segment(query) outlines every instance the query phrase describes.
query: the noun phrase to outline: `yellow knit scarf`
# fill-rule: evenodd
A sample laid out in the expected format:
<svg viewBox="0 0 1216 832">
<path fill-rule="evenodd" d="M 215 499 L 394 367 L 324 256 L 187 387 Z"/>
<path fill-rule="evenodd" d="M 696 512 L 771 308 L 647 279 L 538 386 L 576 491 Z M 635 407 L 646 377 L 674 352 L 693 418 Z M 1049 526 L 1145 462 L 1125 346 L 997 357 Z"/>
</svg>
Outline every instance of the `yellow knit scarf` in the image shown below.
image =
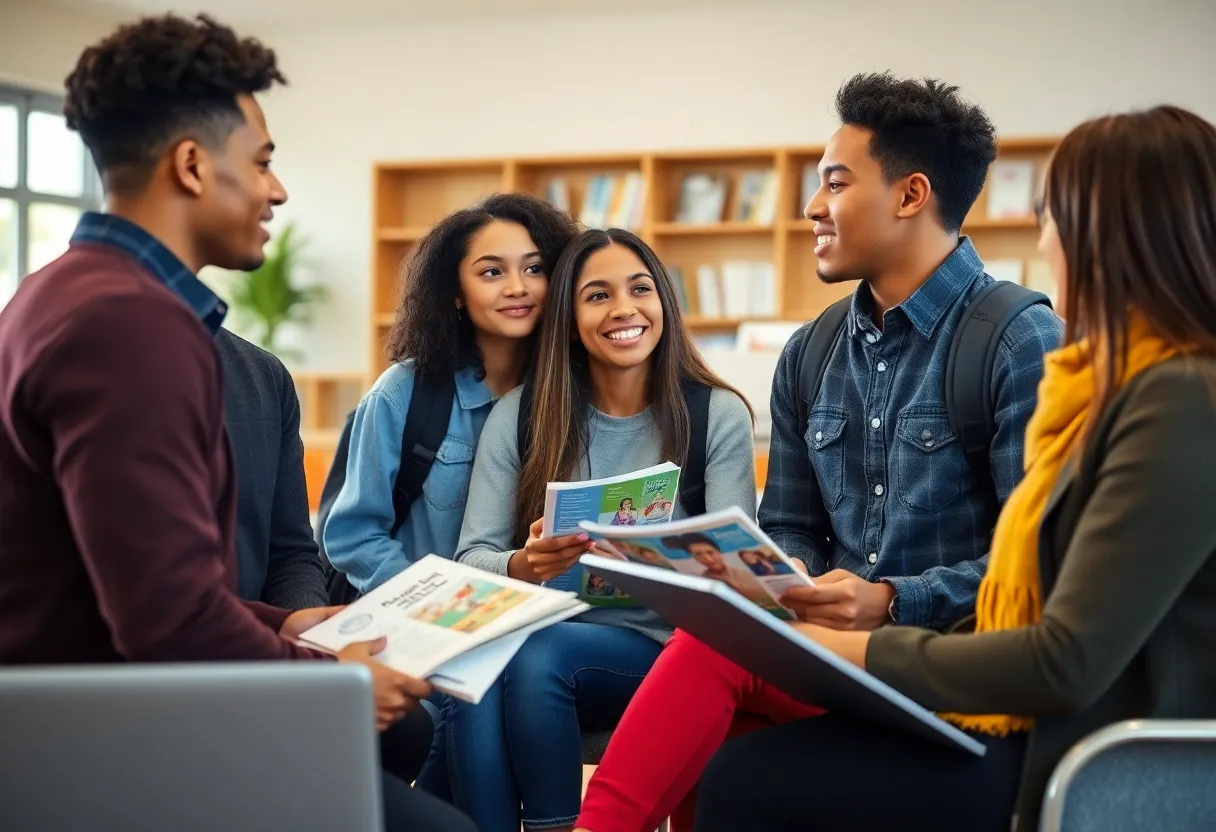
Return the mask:
<svg viewBox="0 0 1216 832">
<path fill-rule="evenodd" d="M 1088 344 L 1081 342 L 1046 355 L 1044 376 L 1039 386 L 1037 407 L 1026 428 L 1025 475 L 1004 505 L 996 525 L 986 574 L 981 583 L 976 604 L 976 633 L 1013 629 L 1037 623 L 1041 619 L 1042 605 L 1038 555 L 1038 537 L 1042 516 L 1062 469 L 1082 439 L 1095 386 L 1095 371 Z M 1134 316 L 1129 326 L 1127 360 L 1117 384 L 1121 387 L 1141 372 L 1171 358 L 1178 352 L 1156 336 L 1139 316 Z M 948 714 L 942 715 L 962 728 L 1004 736 L 1010 731 L 1030 731 L 1034 719 L 1018 715 L 974 715 Z"/>
</svg>

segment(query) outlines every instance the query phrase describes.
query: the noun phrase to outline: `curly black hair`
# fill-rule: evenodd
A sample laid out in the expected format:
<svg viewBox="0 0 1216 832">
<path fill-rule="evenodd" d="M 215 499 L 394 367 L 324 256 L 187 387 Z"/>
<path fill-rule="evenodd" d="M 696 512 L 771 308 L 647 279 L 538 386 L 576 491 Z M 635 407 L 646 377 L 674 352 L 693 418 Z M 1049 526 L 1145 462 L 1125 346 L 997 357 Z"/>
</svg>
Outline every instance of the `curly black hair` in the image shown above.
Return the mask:
<svg viewBox="0 0 1216 832">
<path fill-rule="evenodd" d="M 77 130 L 103 175 L 118 166 L 148 173 L 168 144 L 187 135 L 210 147 L 222 146 L 231 132 L 245 122 L 237 97 L 262 92 L 286 80 L 277 67 L 274 52 L 253 38 L 240 39 L 234 31 L 203 14 L 191 21 L 175 15 L 147 17 L 119 29 L 99 43 L 86 49 L 66 81 L 65 115 L 69 128 Z"/>
<path fill-rule="evenodd" d="M 981 191 L 990 166 L 996 157 L 995 128 L 981 108 L 961 98 L 957 88 L 934 79 L 897 79 L 889 73 L 862 73 L 851 78 L 838 91 L 835 104 L 841 123 L 871 131 L 870 154 L 879 163 L 888 182 L 919 172 L 928 178 L 936 198 L 941 222 L 948 232 L 957 232 Z"/>
<path fill-rule="evenodd" d="M 549 276 L 563 250 L 580 229 L 570 216 L 537 197 L 521 193 L 503 193 L 490 196 L 478 205 L 454 212 L 435 225 L 420 241 L 405 265 L 402 283 L 402 297 L 395 323 L 387 338 L 387 355 L 392 362 L 413 359 L 418 373 L 442 375 L 470 365 L 482 370 L 483 360 L 475 341 L 473 326 L 467 315 L 459 314 L 456 303 L 460 290 L 458 266 L 467 253 L 469 240 L 483 227 L 495 220 L 517 223 L 526 229 L 541 255 L 541 264 Z"/>
</svg>

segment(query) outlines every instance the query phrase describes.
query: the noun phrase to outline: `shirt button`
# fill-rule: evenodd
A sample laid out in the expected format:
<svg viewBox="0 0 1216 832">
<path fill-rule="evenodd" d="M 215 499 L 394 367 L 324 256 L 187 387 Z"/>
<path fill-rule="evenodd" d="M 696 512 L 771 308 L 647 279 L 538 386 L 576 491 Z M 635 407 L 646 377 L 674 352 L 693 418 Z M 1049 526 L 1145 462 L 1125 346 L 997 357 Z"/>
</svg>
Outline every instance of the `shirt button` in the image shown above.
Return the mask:
<svg viewBox="0 0 1216 832">
<path fill-rule="evenodd" d="M 815 435 L 815 441 L 822 441 L 823 437 L 823 435 L 822 431 L 817 431 Z"/>
<path fill-rule="evenodd" d="M 875 495 L 882 496 L 884 492 L 884 487 L 880 484 L 875 486 L 874 491 Z"/>
<path fill-rule="evenodd" d="M 871 564 L 875 564 L 878 558 L 877 553 L 871 552 L 867 557 L 868 562 Z"/>
<path fill-rule="evenodd" d="M 872 333 L 866 333 L 866 339 L 868 343 L 872 344 L 876 343 L 877 337 Z"/>
<path fill-rule="evenodd" d="M 932 432 L 926 429 L 922 431 L 921 438 L 926 441 L 931 440 L 933 436 Z"/>
<path fill-rule="evenodd" d="M 871 424 L 872 428 L 877 429 L 881 427 L 881 419 L 876 417 L 871 420 Z"/>
<path fill-rule="evenodd" d="M 887 366 L 886 362 L 880 361 L 877 365 L 877 372 L 885 372 Z"/>
</svg>

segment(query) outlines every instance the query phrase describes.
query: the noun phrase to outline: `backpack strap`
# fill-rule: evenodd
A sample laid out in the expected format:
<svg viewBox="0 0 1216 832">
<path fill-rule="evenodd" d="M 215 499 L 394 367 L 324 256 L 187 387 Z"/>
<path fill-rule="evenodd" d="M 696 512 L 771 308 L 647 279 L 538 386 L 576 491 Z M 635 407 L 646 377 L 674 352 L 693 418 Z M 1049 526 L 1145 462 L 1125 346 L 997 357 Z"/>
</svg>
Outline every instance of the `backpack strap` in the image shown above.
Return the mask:
<svg viewBox="0 0 1216 832">
<path fill-rule="evenodd" d="M 323 567 L 328 571 L 334 569 L 328 558 L 323 539 L 323 532 L 334 503 L 345 481 L 349 454 L 349 448 L 355 412 L 353 409 L 347 416 L 329 469 L 320 495 L 314 536 L 318 547 L 318 551 Z"/>
<path fill-rule="evenodd" d="M 992 395 L 993 369 L 1000 340 L 1009 324 L 1028 308 L 1039 303 L 1051 307 L 1048 296 L 1008 281 L 995 281 L 978 293 L 968 304 L 968 311 L 953 337 L 948 356 L 945 379 L 945 402 L 952 429 L 961 442 L 969 468 L 980 481 L 991 481 L 989 458 L 991 444 L 996 431 Z"/>
<path fill-rule="evenodd" d="M 708 425 L 711 387 L 697 383 L 685 383 L 684 394 L 690 417 L 690 428 L 688 449 L 680 477 L 679 500 L 689 518 L 705 514 L 705 472 L 707 460 Z"/>
<path fill-rule="evenodd" d="M 530 451 L 530 430 L 532 411 L 533 389 L 532 379 L 528 378 L 522 386 L 516 425 L 517 441 L 517 451 L 521 468 Z"/>
<path fill-rule="evenodd" d="M 394 522 L 389 536 L 394 538 L 407 518 L 412 503 L 418 498 L 447 430 L 455 394 L 455 379 L 451 374 L 438 378 L 416 374 L 413 389 L 402 436 L 400 465 L 393 487 Z"/>
<path fill-rule="evenodd" d="M 828 306 L 813 323 L 804 343 L 798 362 L 799 434 L 806 430 L 809 413 L 821 387 L 826 368 L 844 327 L 852 302 L 852 296 L 841 299 Z"/>
</svg>

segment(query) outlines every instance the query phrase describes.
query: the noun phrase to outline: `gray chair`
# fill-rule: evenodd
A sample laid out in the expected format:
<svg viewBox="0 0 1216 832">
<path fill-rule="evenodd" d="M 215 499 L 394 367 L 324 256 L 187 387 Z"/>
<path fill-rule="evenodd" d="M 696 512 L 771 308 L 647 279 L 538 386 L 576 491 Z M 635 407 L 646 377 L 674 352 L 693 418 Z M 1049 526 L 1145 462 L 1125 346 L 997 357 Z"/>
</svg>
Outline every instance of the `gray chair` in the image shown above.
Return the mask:
<svg viewBox="0 0 1216 832">
<path fill-rule="evenodd" d="M 582 763 L 589 766 L 599 765 L 612 737 L 612 731 L 587 732 L 581 735 Z M 655 832 L 668 832 L 668 824 L 665 819 Z"/>
<path fill-rule="evenodd" d="M 1121 722 L 1101 729 L 1078 743 L 1062 758 L 1048 784 L 1040 820 L 1040 832 L 1122 832 L 1216 830 L 1216 720 L 1145 720 Z"/>
</svg>

